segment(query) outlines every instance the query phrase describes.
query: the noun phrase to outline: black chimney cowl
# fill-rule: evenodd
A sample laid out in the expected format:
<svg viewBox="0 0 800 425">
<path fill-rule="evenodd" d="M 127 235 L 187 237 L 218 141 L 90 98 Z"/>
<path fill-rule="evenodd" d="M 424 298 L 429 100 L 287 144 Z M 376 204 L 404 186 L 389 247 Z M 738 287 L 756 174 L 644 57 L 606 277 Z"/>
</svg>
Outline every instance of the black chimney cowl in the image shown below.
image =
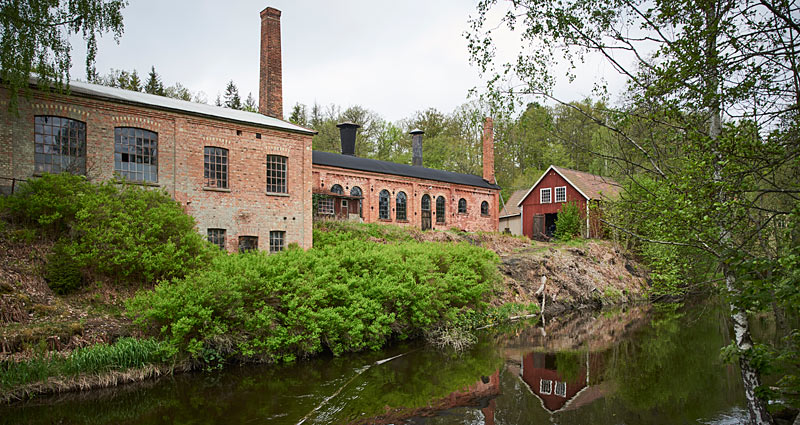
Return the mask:
<svg viewBox="0 0 800 425">
<path fill-rule="evenodd" d="M 360 125 L 350 122 L 344 122 L 336 125 L 340 129 L 341 149 L 341 153 L 345 155 L 355 156 L 355 149 L 356 133 Z"/>
<path fill-rule="evenodd" d="M 424 131 L 418 129 L 414 129 L 409 132 L 412 136 L 412 166 L 423 166 L 422 147 L 422 142 Z"/>
</svg>

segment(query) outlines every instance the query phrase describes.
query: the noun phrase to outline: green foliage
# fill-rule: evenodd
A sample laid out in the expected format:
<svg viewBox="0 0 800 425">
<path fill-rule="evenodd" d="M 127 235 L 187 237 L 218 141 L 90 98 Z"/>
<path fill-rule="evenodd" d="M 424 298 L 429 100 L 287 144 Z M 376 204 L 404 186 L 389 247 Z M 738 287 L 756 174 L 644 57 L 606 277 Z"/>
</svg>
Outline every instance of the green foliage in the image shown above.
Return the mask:
<svg viewBox="0 0 800 425">
<path fill-rule="evenodd" d="M 335 231 L 312 250 L 291 249 L 276 255 L 257 253 L 216 257 L 209 268 L 140 293 L 128 303 L 128 311 L 137 323 L 156 329 L 167 340 L 174 352 L 185 351 L 198 358 L 210 347 L 222 354 L 278 360 L 293 360 L 296 356 L 317 353 L 326 348 L 336 355 L 346 352 L 380 348 L 390 337 L 403 339 L 418 335 L 424 330 L 441 323 L 454 320 L 460 312 L 484 307 L 483 302 L 496 278 L 497 257 L 492 252 L 465 244 L 401 242 L 393 244 L 377 244 L 346 232 Z"/>
<path fill-rule="evenodd" d="M 117 41 L 123 30 L 122 10 L 128 2 L 122 0 L 75 0 L 68 2 L 54 2 L 50 0 L 31 0 L 27 1 L 0 2 L 0 80 L 10 87 L 11 97 L 10 108 L 16 111 L 18 91 L 29 94 L 29 77 L 35 74 L 39 79 L 39 86 L 46 87 L 53 82 L 58 90 L 65 88 L 71 66 L 71 38 L 76 34 L 81 34 L 86 44 L 86 67 L 87 75 L 94 75 L 94 63 L 97 51 L 97 36 L 110 31 Z"/>
<path fill-rule="evenodd" d="M 409 242 L 414 240 L 413 234 L 416 230 L 398 226 L 386 225 L 371 223 L 366 224 L 335 220 L 315 222 L 314 231 L 314 244 L 315 248 L 324 248 L 347 242 L 349 240 L 354 238 L 363 241 L 374 240 L 378 240 L 386 242 Z"/>
<path fill-rule="evenodd" d="M 42 381 L 52 376 L 67 377 L 83 374 L 96 374 L 114 371 L 122 371 L 132 368 L 139 368 L 154 364 L 163 364 L 169 360 L 165 350 L 167 344 L 151 339 L 122 338 L 113 344 L 97 344 L 89 347 L 76 349 L 64 358 L 56 354 L 40 357 L 25 361 L 6 361 L 0 362 L 0 389 L 9 390 L 24 385 Z"/>
<path fill-rule="evenodd" d="M 48 257 L 45 268 L 45 279 L 50 287 L 55 293 L 63 295 L 71 293 L 78 289 L 82 284 L 83 281 L 79 264 L 73 260 L 74 253 L 70 251 L 71 246 L 59 241 L 54 245 L 52 250 Z"/>
<path fill-rule="evenodd" d="M 556 238 L 561 241 L 568 241 L 580 234 L 582 220 L 578 205 L 574 202 L 570 202 L 568 203 L 562 204 L 561 210 L 558 212 L 557 217 L 555 235 Z"/>
<path fill-rule="evenodd" d="M 119 281 L 150 282 L 182 276 L 190 270 L 201 266 L 215 254 L 201 235 L 196 232 L 194 222 L 165 192 L 152 190 L 139 186 L 107 182 L 100 184 L 90 184 L 82 177 L 67 174 L 53 175 L 48 174 L 23 184 L 18 194 L 2 199 L 0 210 L 7 219 L 36 230 L 43 236 L 59 239 L 54 253 L 50 258 L 58 263 L 47 270 L 57 287 L 67 290 L 75 285 L 73 267 L 78 267 L 84 276 L 96 275 L 111 277 Z"/>
</svg>

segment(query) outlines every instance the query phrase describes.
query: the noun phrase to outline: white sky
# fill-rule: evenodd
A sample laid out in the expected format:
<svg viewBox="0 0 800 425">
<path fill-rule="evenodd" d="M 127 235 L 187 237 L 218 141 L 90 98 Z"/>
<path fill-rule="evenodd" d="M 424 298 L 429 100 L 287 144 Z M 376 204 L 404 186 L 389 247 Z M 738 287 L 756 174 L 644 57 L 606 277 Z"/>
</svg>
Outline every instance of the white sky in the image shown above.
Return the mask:
<svg viewBox="0 0 800 425">
<path fill-rule="evenodd" d="M 475 67 L 471 66 L 464 36 L 469 15 L 475 13 L 475 0 L 412 0 L 394 1 L 374 0 L 304 1 L 278 0 L 260 1 L 242 0 L 222 2 L 207 0 L 132 0 L 123 11 L 125 31 L 118 46 L 108 34 L 100 41 L 96 66 L 99 74 L 105 74 L 112 68 L 138 71 L 143 80 L 153 64 L 167 86 L 179 81 L 194 92 L 204 91 L 211 104 L 230 79 L 236 83 L 243 98 L 251 91 L 257 100 L 259 79 L 260 11 L 269 5 L 281 10 L 284 115 L 288 116 L 294 103 L 348 106 L 361 105 L 392 121 L 409 117 L 416 111 L 434 107 L 447 114 L 466 101 L 469 88 L 484 86 Z M 612 89 L 622 87 L 622 81 L 605 62 L 598 60 L 582 66 L 580 77 L 570 84 L 564 79 L 557 84 L 555 94 L 563 100 L 578 100 L 589 96 L 596 79 L 601 76 L 610 80 Z M 85 79 L 83 40 L 75 39 L 72 78 Z"/>
</svg>

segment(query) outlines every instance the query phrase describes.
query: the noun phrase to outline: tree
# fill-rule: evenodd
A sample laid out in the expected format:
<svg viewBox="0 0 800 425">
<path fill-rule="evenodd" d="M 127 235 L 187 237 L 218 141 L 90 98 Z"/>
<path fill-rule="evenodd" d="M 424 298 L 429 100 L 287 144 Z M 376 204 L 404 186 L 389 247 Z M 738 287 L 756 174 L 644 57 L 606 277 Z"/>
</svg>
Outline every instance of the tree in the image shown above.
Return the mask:
<svg viewBox="0 0 800 425">
<path fill-rule="evenodd" d="M 238 89 L 232 79 L 228 84 L 226 88 L 225 94 L 223 96 L 222 106 L 229 108 L 238 110 L 242 109 L 242 105 L 241 98 L 239 94 Z"/>
<path fill-rule="evenodd" d="M 308 124 L 307 109 L 306 105 L 300 103 L 296 103 L 293 107 L 289 119 L 289 121 L 298 125 L 305 126 L 309 125 Z"/>
<path fill-rule="evenodd" d="M 165 91 L 159 75 L 156 72 L 154 66 L 151 66 L 151 70 L 148 77 L 148 80 L 144 87 L 144 91 L 147 93 L 156 95 L 165 96 Z"/>
<path fill-rule="evenodd" d="M 36 74 L 40 88 L 53 86 L 60 91 L 68 87 L 69 73 L 72 64 L 70 35 L 81 33 L 87 47 L 86 72 L 90 79 L 97 75 L 94 66 L 97 50 L 97 35 L 112 31 L 116 41 L 122 35 L 123 27 L 122 9 L 128 4 L 125 0 L 73 0 L 69 1 L 37 0 L 11 0 L 0 2 L 0 80 L 10 88 L 10 109 L 15 110 L 18 103 L 17 97 L 20 91 L 27 95 L 29 91 L 29 77 Z"/>
<path fill-rule="evenodd" d="M 242 106 L 242 110 L 248 111 L 249 112 L 258 112 L 258 106 L 251 92 L 249 92 L 247 98 L 245 102 Z"/>
<path fill-rule="evenodd" d="M 193 95 L 191 91 L 180 83 L 176 82 L 175 84 L 166 88 L 163 95 L 167 97 L 178 99 L 186 101 L 193 101 Z M 199 103 L 204 103 L 203 101 Z"/>
<path fill-rule="evenodd" d="M 489 77 L 489 97 L 509 108 L 531 93 L 555 101 L 550 93 L 554 80 L 551 60 L 559 54 L 572 66 L 568 76 L 576 78 L 576 65 L 588 52 L 603 56 L 628 79 L 627 105 L 604 112 L 605 120 L 560 102 L 605 127 L 621 148 L 604 156 L 625 171 L 630 189 L 628 206 L 648 217 L 651 228 L 638 228 L 630 221 L 619 227 L 643 241 L 659 244 L 708 261 L 707 278 L 721 279 L 730 307 L 736 338 L 728 353 L 739 359 L 751 423 L 772 423 L 762 397 L 766 390 L 760 385 L 759 368 L 765 363 L 758 344 L 752 342 L 746 312 L 770 306 L 766 301 L 779 287 L 773 283 L 789 277 L 779 265 L 782 258 L 788 258 L 785 236 L 766 237 L 764 231 L 791 215 L 791 206 L 800 204 L 798 183 L 782 176 L 798 174 L 798 113 L 800 109 L 800 76 L 797 63 L 800 7 L 792 0 L 722 0 L 674 1 L 614 0 L 601 4 L 581 1 L 527 0 L 514 2 L 500 20 L 513 32 L 520 35 L 523 47 L 515 61 L 497 67 L 495 45 L 489 11 L 497 5 L 495 0 L 480 1 L 468 38 L 473 59 Z M 655 132 L 632 131 L 639 123 Z M 669 149 L 655 147 L 666 140 Z"/>
<path fill-rule="evenodd" d="M 139 76 L 137 71 L 133 69 L 133 72 L 129 74 L 129 78 L 127 81 L 127 86 L 121 88 L 123 88 L 134 91 L 142 91 L 142 84 Z"/>
</svg>

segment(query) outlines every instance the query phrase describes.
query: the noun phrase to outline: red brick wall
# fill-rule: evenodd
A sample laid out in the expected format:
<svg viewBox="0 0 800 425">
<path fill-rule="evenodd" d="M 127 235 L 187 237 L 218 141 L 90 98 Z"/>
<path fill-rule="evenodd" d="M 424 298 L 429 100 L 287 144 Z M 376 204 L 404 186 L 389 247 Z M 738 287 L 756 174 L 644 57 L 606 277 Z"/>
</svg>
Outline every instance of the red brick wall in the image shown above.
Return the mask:
<svg viewBox="0 0 800 425">
<path fill-rule="evenodd" d="M 208 228 L 226 228 L 228 251 L 236 250 L 239 236 L 258 236 L 260 249 L 268 249 L 270 230 L 286 231 L 286 243 L 296 243 L 305 248 L 312 247 L 311 187 L 311 136 L 142 107 L 126 105 L 78 96 L 51 95 L 35 91 L 30 101 L 21 97 L 18 118 L 7 111 L 8 92 L 0 87 L 0 178 L 31 178 L 34 174 L 34 115 L 54 115 L 86 122 L 87 140 L 87 177 L 93 180 L 111 179 L 114 169 L 114 128 L 121 126 L 138 127 L 158 133 L 158 187 L 167 191 L 196 219 L 199 232 L 205 236 Z M 228 149 L 229 191 L 204 190 L 203 162 L 205 145 Z M 266 157 L 269 153 L 288 157 L 287 170 L 288 196 L 266 194 Z M 0 186 L 7 186 L 8 182 L 0 179 Z M 261 139 L 256 139 L 255 133 L 261 133 Z"/>
<path fill-rule="evenodd" d="M 382 222 L 421 228 L 421 199 L 426 194 L 431 195 L 432 228 L 442 230 L 456 228 L 472 232 L 479 231 L 498 231 L 498 213 L 499 191 L 495 190 L 422 179 L 358 171 L 326 166 L 313 166 L 314 189 L 327 190 L 336 183 L 344 188 L 345 193 L 349 194 L 353 186 L 360 187 L 364 196 L 362 207 L 364 221 L 369 223 Z M 379 220 L 378 210 L 379 192 L 385 188 L 390 194 L 390 220 Z M 396 220 L 395 202 L 398 191 L 406 192 L 407 198 L 407 220 L 401 221 Z M 435 203 L 438 196 L 445 196 L 445 223 L 437 223 Z M 461 197 L 467 200 L 467 214 L 458 214 L 458 201 Z M 483 216 L 480 212 L 481 201 L 489 202 L 489 215 Z"/>
<path fill-rule="evenodd" d="M 558 213 L 561 210 L 562 202 L 555 202 L 555 187 L 566 186 L 566 202 L 575 202 L 585 219 L 586 199 L 572 186 L 554 170 L 549 170 L 544 178 L 539 182 L 522 202 L 523 235 L 533 238 L 533 215 L 538 214 Z M 551 188 L 551 203 L 542 204 L 540 201 L 540 188 Z"/>
</svg>

